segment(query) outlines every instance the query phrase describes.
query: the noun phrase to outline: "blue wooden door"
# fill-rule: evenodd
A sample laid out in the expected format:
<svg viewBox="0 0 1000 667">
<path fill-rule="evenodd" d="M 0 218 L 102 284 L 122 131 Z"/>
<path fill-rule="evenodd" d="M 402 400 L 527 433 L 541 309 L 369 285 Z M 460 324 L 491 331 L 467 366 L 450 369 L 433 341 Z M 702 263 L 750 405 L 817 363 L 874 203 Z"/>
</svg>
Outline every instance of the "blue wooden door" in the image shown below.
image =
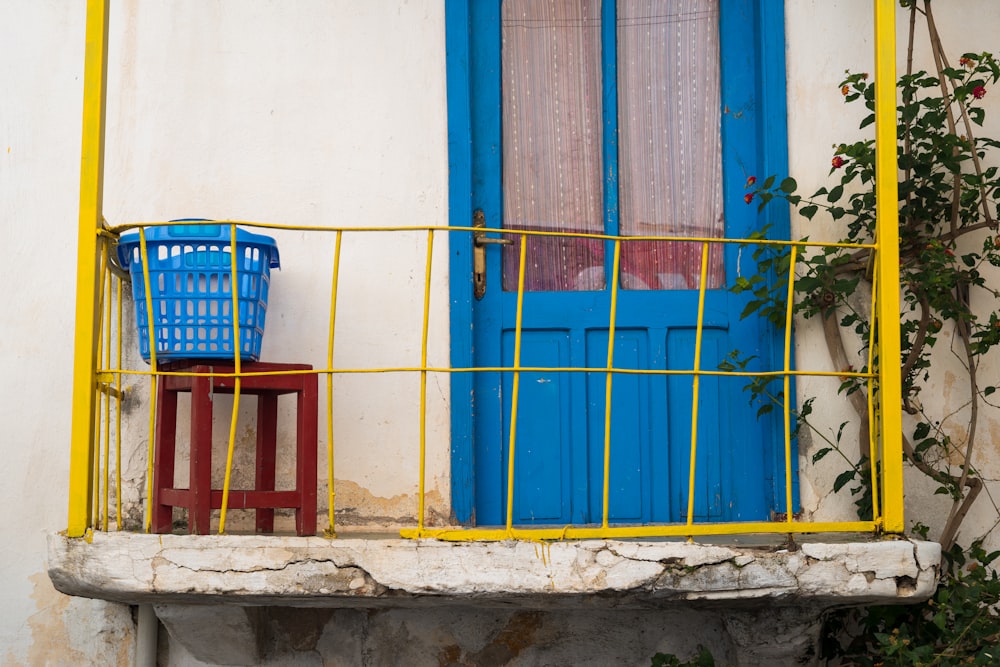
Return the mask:
<svg viewBox="0 0 1000 667">
<path fill-rule="evenodd" d="M 450 69 L 468 80 L 468 205 L 453 184 L 453 212 L 481 214 L 487 229 L 742 238 L 763 225 L 756 207 L 743 203 L 745 179 L 783 165 L 783 89 L 764 101 L 765 72 L 781 68 L 780 56 L 767 54 L 768 36 L 781 35 L 780 2 L 767 0 L 597 0 L 582 2 L 492 0 L 451 6 L 449 48 L 455 47 L 455 22 L 469 26 L 461 39 L 468 59 Z M 603 368 L 607 361 L 612 285 L 618 283 L 613 366 L 626 370 L 693 369 L 702 249 L 701 243 L 624 241 L 617 276 L 613 272 L 614 244 L 602 239 L 505 235 L 514 245 L 486 245 L 484 286 L 471 299 L 471 361 L 477 367 L 500 368 L 514 366 L 520 244 L 526 243 L 519 366 L 556 369 Z M 606 374 L 602 371 L 548 370 L 520 373 L 515 439 L 513 523 L 518 524 L 594 523 L 601 520 L 604 464 Z M 691 376 L 623 373 L 612 376 L 609 520 L 624 523 L 679 521 L 686 517 L 693 400 Z M 745 378 L 701 377 L 698 402 L 695 520 L 708 521 L 767 519 L 780 483 L 776 425 L 768 415 L 760 419 L 744 390 Z M 514 374 L 497 371 L 478 373 L 471 382 L 471 479 L 475 490 L 455 503 L 458 516 L 486 526 L 505 522 Z M 738 317 L 746 302 L 726 288 L 753 268 L 734 245 L 713 244 L 709 257 L 700 367 L 715 370 L 731 350 L 755 358 L 750 367 L 773 368 L 778 334 L 762 320 Z M 707 190 L 716 203 L 659 205 L 656 198 L 682 198 L 691 189 Z M 686 180 L 690 170 L 703 170 L 717 188 L 695 186 Z M 688 88 L 713 87 L 707 112 Z M 679 108 L 641 118 L 642 106 L 670 106 L 678 98 Z M 665 26 L 676 42 L 651 46 Z M 690 39 L 687 24 L 699 20 L 701 37 Z M 676 60 L 698 58 L 694 75 Z M 665 95 L 645 94 L 669 79 Z M 469 257 L 474 251 L 459 244 L 454 255 Z M 667 144 L 648 152 L 643 145 L 655 140 Z M 766 19 L 779 21 L 770 31 L 760 26 Z"/>
</svg>

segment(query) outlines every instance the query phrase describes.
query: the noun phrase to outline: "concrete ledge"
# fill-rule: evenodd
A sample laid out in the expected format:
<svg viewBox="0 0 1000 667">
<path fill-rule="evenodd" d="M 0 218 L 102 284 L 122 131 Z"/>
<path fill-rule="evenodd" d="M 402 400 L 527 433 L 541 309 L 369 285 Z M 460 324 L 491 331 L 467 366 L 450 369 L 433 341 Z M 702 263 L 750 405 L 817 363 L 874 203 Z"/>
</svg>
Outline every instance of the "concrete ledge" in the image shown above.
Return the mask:
<svg viewBox="0 0 1000 667">
<path fill-rule="evenodd" d="M 204 536 L 97 533 L 90 539 L 72 539 L 56 533 L 48 536 L 49 575 L 57 589 L 67 594 L 137 604 L 193 604 L 316 607 L 358 607 L 415 606 L 452 602 L 466 606 L 499 604 L 535 608 L 570 606 L 636 608 L 721 603 L 728 609 L 807 605 L 814 608 L 923 601 L 934 593 L 941 554 L 937 543 L 901 539 L 863 542 L 809 542 L 792 551 L 780 548 L 710 545 L 668 541 L 587 541 L 541 544 L 524 542 L 454 543 L 425 540 L 340 538 L 336 540 L 277 536 Z"/>
</svg>

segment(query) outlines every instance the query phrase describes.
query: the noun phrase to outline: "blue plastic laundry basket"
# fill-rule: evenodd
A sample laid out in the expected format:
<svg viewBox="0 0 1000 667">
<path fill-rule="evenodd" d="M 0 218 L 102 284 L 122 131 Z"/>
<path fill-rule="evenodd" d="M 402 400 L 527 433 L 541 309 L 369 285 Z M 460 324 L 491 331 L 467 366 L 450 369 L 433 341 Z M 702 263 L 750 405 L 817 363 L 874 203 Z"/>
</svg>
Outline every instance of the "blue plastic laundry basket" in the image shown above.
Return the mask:
<svg viewBox="0 0 1000 667">
<path fill-rule="evenodd" d="M 145 232 L 157 362 L 185 359 L 230 359 L 234 357 L 232 308 L 230 226 L 217 224 L 177 224 L 147 228 Z M 240 358 L 252 361 L 259 360 L 265 324 L 269 285 L 270 270 L 280 266 L 277 246 L 273 238 L 237 229 L 237 269 L 240 336 L 239 347 Z M 138 230 L 121 235 L 118 246 L 118 261 L 130 272 L 141 354 L 144 360 L 150 361 L 150 332 Z"/>
</svg>

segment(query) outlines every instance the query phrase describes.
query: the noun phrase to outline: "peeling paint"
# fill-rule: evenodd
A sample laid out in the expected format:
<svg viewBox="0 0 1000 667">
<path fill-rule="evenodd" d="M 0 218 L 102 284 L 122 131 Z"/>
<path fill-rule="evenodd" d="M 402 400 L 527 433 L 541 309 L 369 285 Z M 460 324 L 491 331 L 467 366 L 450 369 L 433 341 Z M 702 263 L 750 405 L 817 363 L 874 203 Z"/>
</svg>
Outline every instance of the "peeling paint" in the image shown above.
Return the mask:
<svg viewBox="0 0 1000 667">
<path fill-rule="evenodd" d="M 388 498 L 375 495 L 354 481 L 337 479 L 335 483 L 335 519 L 338 525 L 357 527 L 375 526 L 380 527 L 412 526 L 417 522 L 418 498 L 417 493 L 407 494 L 398 494 Z M 425 497 L 426 514 L 424 518 L 426 526 L 448 526 L 448 506 L 440 490 L 434 489 L 426 492 Z M 326 494 L 320 493 L 321 498 L 325 498 Z"/>
<path fill-rule="evenodd" d="M 129 609 L 124 605 L 71 597 L 57 591 L 44 571 L 28 577 L 34 587 L 31 596 L 37 610 L 27 618 L 27 624 L 32 636 L 23 660 L 9 649 L 3 659 L 3 665 L 13 667 L 41 665 L 132 664 L 134 645 L 134 627 Z"/>
</svg>

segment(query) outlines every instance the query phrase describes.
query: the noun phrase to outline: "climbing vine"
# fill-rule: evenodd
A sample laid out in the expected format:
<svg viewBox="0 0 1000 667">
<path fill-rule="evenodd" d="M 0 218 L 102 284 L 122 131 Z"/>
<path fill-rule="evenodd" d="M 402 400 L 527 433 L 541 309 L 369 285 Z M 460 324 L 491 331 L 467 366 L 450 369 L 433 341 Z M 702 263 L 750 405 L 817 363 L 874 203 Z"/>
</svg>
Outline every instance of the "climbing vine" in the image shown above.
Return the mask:
<svg viewBox="0 0 1000 667">
<path fill-rule="evenodd" d="M 1000 64 L 994 54 L 967 52 L 952 61 L 943 46 L 930 0 L 899 0 L 909 19 L 906 68 L 898 83 L 899 244 L 902 407 L 906 416 L 902 440 L 906 462 L 933 481 L 937 492 L 951 500 L 947 516 L 934 530 L 945 556 L 936 596 L 923 604 L 901 607 L 873 607 L 836 613 L 827 618 L 823 657 L 844 665 L 984 665 L 1000 663 L 1000 581 L 993 566 L 1000 552 L 986 552 L 981 536 L 964 549 L 957 542 L 970 509 L 983 496 L 999 511 L 974 464 L 983 441 L 983 412 L 998 407 L 996 378 L 983 377 L 979 367 L 1000 341 L 1000 291 L 993 286 L 1000 264 L 1000 193 L 1000 141 L 980 135 L 986 117 L 981 101 L 999 93 Z M 748 177 L 744 203 L 762 208 L 784 201 L 808 221 L 824 219 L 842 231 L 839 240 L 855 247 L 824 247 L 797 258 L 793 310 L 799 318 L 819 320 L 833 366 L 844 372 L 839 389 L 850 405 L 850 418 L 831 434 L 813 423 L 813 399 L 806 399 L 795 412 L 799 430 L 808 429 L 818 445 L 809 454 L 814 465 L 839 465 L 833 491 L 847 490 L 853 495 L 860 518 L 872 517 L 867 385 L 850 371 L 868 372 L 869 347 L 875 333 L 871 304 L 872 249 L 856 247 L 875 241 L 875 147 L 873 139 L 836 144 L 829 162 L 830 184 L 802 197 L 794 178 Z M 739 279 L 732 289 L 750 296 L 743 317 L 766 317 L 783 327 L 790 251 L 760 244 L 752 251 L 758 275 Z M 874 123 L 874 83 L 866 73 L 847 73 L 839 87 L 846 104 L 861 104 L 867 110 L 860 127 Z M 948 406 L 929 389 L 940 385 L 947 359 L 950 371 L 958 368 L 966 399 L 962 406 Z M 764 412 L 784 402 L 770 377 L 748 383 L 747 392 Z M 929 71 L 915 69 L 913 56 L 918 24 L 925 27 L 933 68 Z M 715 665 L 704 650 L 687 663 L 664 653 L 654 658 L 654 665 Z M 748 361 L 735 352 L 721 366 L 731 369 L 744 367 Z M 913 531 L 926 539 L 929 530 L 919 523 Z M 874 356 L 873 363 L 897 363 Z M 845 433 L 857 433 L 856 446 Z"/>
<path fill-rule="evenodd" d="M 1000 174 L 993 158 L 1000 142 L 977 134 L 986 116 L 980 102 L 1000 78 L 1000 62 L 990 53 L 965 53 L 953 64 L 944 52 L 929 1 L 900 3 L 910 11 L 910 36 L 906 71 L 899 81 L 898 133 L 899 187 L 899 266 L 902 303 L 901 334 L 902 408 L 910 417 L 902 442 L 907 462 L 936 482 L 938 492 L 952 498 L 951 508 L 938 538 L 947 552 L 954 545 L 962 522 L 984 487 L 973 462 L 981 437 L 980 423 L 984 406 L 999 407 L 992 397 L 998 386 L 982 381 L 978 371 L 983 359 L 1000 341 L 1000 320 L 997 315 L 1000 292 L 990 284 L 990 267 L 1000 267 L 1000 241 L 996 237 L 1000 188 Z M 803 255 L 796 265 L 794 312 L 801 318 L 821 320 L 825 342 L 836 369 L 868 372 L 866 352 L 874 331 L 870 300 L 873 257 L 870 248 L 827 247 Z M 795 179 L 748 179 L 745 201 L 763 208 L 775 200 L 788 202 L 808 221 L 824 215 L 845 230 L 838 242 L 857 245 L 875 242 L 875 148 L 873 139 L 837 144 L 829 166 L 833 185 L 821 187 L 809 197 L 799 196 Z M 811 454 L 815 464 L 834 451 L 851 464 L 835 481 L 836 492 L 850 484 L 862 516 L 870 515 L 867 388 L 858 377 L 843 376 L 839 391 L 848 399 L 859 427 L 857 450 L 845 451 L 843 423 L 835 436 L 821 435 L 826 444 Z M 743 316 L 773 317 L 784 311 L 788 276 L 788 251 L 764 245 L 754 252 L 760 275 L 776 274 L 777 280 L 741 279 L 732 290 L 752 294 Z M 964 371 L 968 401 L 949 415 L 939 397 L 923 400 L 929 386 L 941 376 L 934 352 L 945 345 Z M 839 88 L 847 103 L 862 103 L 868 111 L 860 127 L 874 123 L 874 84 L 865 73 L 848 73 Z M 914 71 L 912 54 L 917 15 L 924 17 L 935 67 L 933 72 Z M 798 411 L 799 428 L 811 427 L 812 400 L 806 400 Z M 764 384 L 747 386 L 757 401 L 772 398 Z M 960 413 L 966 416 L 962 429 L 950 429 Z"/>
</svg>

